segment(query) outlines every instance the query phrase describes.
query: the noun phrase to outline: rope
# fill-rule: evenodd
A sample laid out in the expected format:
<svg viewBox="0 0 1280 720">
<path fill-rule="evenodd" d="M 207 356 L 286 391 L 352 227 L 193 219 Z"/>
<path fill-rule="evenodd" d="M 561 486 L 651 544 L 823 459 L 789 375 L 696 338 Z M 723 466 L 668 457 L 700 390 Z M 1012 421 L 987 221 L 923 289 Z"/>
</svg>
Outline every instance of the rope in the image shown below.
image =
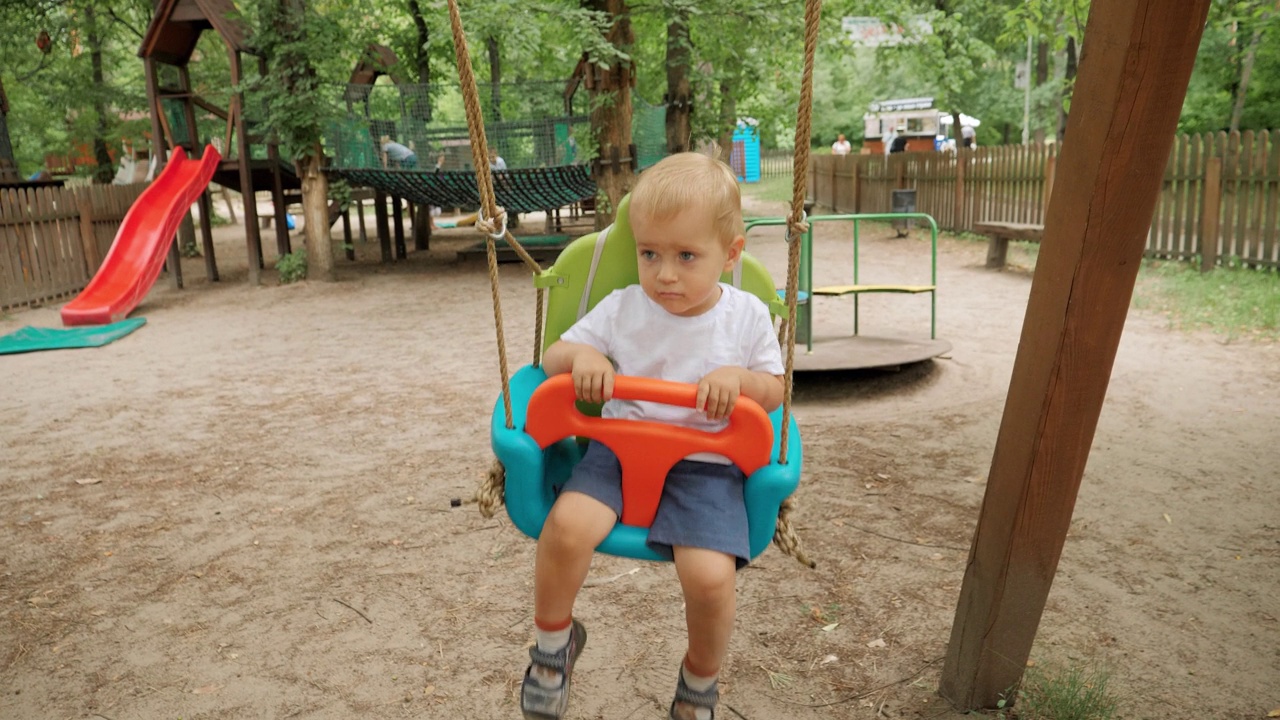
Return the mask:
<svg viewBox="0 0 1280 720">
<path fill-rule="evenodd" d="M 501 309 L 497 259 L 494 241 L 495 229 L 492 222 L 501 218 L 502 235 L 509 245 L 536 274 L 543 270 L 506 228 L 505 211 L 496 204 L 492 175 L 488 162 L 488 149 L 478 91 L 470 59 L 468 44 L 462 26 L 457 0 L 448 0 L 451 27 L 471 142 L 476 183 L 480 198 L 480 217 L 486 221 L 476 223 L 477 230 L 486 234 L 486 250 L 499 358 L 505 425 L 509 430 L 514 427 L 510 395 L 509 369 L 505 343 L 503 316 Z"/>
<path fill-rule="evenodd" d="M 797 561 L 811 569 L 816 568 L 816 562 L 809 558 L 803 548 L 801 540 L 794 530 L 789 519 L 790 513 L 797 507 L 797 503 L 793 497 L 788 497 L 780 507 L 773 541 L 779 548 L 783 552 L 794 557 Z"/>
<path fill-rule="evenodd" d="M 478 504 L 479 510 L 483 517 L 487 519 L 492 518 L 505 500 L 505 469 L 497 458 L 494 458 L 485 479 L 476 493 L 474 498 Z"/>
<path fill-rule="evenodd" d="M 541 365 L 541 353 L 543 341 L 544 325 L 543 321 L 544 315 L 544 309 L 545 289 L 539 287 L 536 294 L 533 359 L 532 364 L 536 367 Z"/>
<path fill-rule="evenodd" d="M 788 271 L 786 297 L 788 308 L 788 317 L 785 326 L 786 339 L 785 384 L 779 458 L 779 463 L 785 463 L 787 458 L 792 398 L 798 292 L 798 275 L 802 237 L 809 229 L 804 209 L 811 130 L 814 60 L 820 22 L 821 0 L 806 0 L 805 16 L 804 65 L 795 139 L 792 206 L 787 225 L 788 257 Z M 790 523 L 789 516 L 796 505 L 794 498 L 787 498 L 780 508 L 773 541 L 784 552 L 810 568 L 816 565 L 804 552 L 800 539 Z"/>
<path fill-rule="evenodd" d="M 474 167 L 482 214 L 487 218 L 495 218 L 498 214 L 487 156 L 488 152 L 477 88 L 470 60 L 469 52 L 456 0 L 448 0 L 451 25 L 466 114 L 470 133 Z M 496 252 L 493 238 L 486 232 L 486 250 L 499 358 L 503 402 L 506 428 L 514 428 L 510 396 L 509 370 L 506 355 L 504 328 L 501 309 Z"/>
<path fill-rule="evenodd" d="M 793 376 L 800 253 L 800 236 L 809 230 L 804 211 L 811 130 L 814 61 L 821 13 L 821 0 L 807 0 L 805 14 L 804 62 L 795 139 L 793 190 L 790 216 L 788 220 L 788 271 L 787 286 L 788 326 L 785 368 L 785 385 L 779 460 L 785 464 L 788 450 L 789 428 L 793 390 Z"/>
</svg>

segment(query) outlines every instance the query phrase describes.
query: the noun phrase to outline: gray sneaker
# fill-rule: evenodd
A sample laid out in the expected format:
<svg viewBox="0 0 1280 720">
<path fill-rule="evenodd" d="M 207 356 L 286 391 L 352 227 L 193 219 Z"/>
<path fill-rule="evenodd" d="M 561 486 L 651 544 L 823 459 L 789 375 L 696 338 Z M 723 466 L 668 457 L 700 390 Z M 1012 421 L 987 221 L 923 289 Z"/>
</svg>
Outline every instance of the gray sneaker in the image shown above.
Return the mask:
<svg viewBox="0 0 1280 720">
<path fill-rule="evenodd" d="M 554 653 L 543 652 L 536 645 L 530 649 L 531 663 L 523 679 L 521 690 L 521 706 L 525 720 L 558 720 L 566 714 L 573 667 L 585 644 L 587 635 L 584 625 L 575 619 L 572 624 L 572 630 L 569 642 L 565 647 Z M 559 686 L 550 688 L 544 687 L 532 674 L 535 665 L 562 673 Z"/>
</svg>

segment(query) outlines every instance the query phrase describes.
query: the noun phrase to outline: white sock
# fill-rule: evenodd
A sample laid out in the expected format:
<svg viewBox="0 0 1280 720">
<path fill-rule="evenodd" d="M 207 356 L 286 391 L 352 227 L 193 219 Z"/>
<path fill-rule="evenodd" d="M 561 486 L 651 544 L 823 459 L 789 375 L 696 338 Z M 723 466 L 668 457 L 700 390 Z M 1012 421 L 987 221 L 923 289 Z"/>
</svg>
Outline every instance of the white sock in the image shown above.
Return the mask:
<svg viewBox="0 0 1280 720">
<path fill-rule="evenodd" d="M 681 669 L 681 675 L 686 685 L 690 690 L 700 693 L 710 690 L 717 680 L 718 675 L 714 675 L 705 677 L 693 674 L 682 662 Z"/>
<path fill-rule="evenodd" d="M 536 634 L 536 643 L 539 649 L 545 652 L 554 653 L 564 648 L 569 643 L 573 629 L 572 622 L 561 630 L 550 631 L 539 628 L 535 628 Z"/>
<path fill-rule="evenodd" d="M 714 675 L 706 677 L 695 675 L 682 663 L 680 672 L 686 686 L 692 691 L 701 693 L 710 690 L 717 680 L 718 675 Z M 711 720 L 713 711 L 706 708 L 698 708 L 695 712 L 695 717 L 699 720 Z"/>
<path fill-rule="evenodd" d="M 535 634 L 537 647 L 544 652 L 553 653 L 558 652 L 567 646 L 572 636 L 573 627 L 572 623 L 560 630 L 550 631 L 535 627 Z M 562 673 L 557 670 L 534 665 L 531 675 L 541 686 L 548 689 L 558 687 L 561 681 Z"/>
</svg>

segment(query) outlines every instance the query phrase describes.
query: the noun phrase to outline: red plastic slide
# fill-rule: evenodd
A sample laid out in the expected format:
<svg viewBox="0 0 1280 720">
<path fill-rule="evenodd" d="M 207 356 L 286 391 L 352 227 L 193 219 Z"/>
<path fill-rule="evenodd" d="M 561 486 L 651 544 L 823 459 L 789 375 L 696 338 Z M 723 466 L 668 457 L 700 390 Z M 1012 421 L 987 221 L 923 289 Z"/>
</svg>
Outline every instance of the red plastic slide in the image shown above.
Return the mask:
<svg viewBox="0 0 1280 720">
<path fill-rule="evenodd" d="M 68 326 L 106 324 L 124 319 L 145 296 L 159 275 L 181 220 L 206 187 L 221 159 L 217 150 L 208 145 L 201 160 L 188 158 L 183 149 L 176 147 L 162 172 L 141 194 L 126 214 L 114 241 L 97 273 L 81 293 L 61 309 L 62 322 Z"/>
</svg>

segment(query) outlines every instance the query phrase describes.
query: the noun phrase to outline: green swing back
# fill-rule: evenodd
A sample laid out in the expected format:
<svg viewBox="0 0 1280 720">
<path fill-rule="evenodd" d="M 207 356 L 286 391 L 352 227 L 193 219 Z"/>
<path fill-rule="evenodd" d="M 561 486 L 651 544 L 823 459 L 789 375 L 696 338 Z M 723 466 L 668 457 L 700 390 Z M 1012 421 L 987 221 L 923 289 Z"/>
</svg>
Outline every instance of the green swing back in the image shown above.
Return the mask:
<svg viewBox="0 0 1280 720">
<path fill-rule="evenodd" d="M 589 293 L 585 310 L 589 310 L 614 290 L 638 283 L 637 251 L 629 219 L 629 195 L 619 203 L 614 223 L 608 230 L 594 278 L 589 278 L 599 233 L 592 233 L 578 238 L 562 251 L 555 263 L 544 275 L 550 282 L 541 283 L 549 286 L 543 347 L 544 351 L 578 320 L 583 293 Z M 786 312 L 785 302 L 780 299 L 770 274 L 757 259 L 744 252 L 741 257 L 738 273 L 724 273 L 721 280 L 758 296 L 769 308 L 773 317 Z M 734 274 L 740 275 L 740 282 L 734 283 Z"/>
</svg>

